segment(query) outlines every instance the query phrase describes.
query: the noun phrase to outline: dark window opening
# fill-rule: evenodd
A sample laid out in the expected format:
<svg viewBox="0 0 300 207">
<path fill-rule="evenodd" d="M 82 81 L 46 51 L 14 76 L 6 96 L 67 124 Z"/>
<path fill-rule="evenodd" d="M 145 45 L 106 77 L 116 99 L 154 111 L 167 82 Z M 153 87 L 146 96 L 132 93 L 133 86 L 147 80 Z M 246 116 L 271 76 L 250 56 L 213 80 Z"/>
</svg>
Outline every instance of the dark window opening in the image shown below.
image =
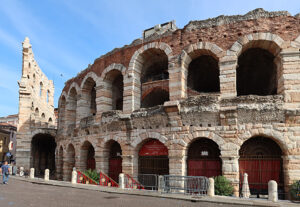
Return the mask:
<svg viewBox="0 0 300 207">
<path fill-rule="evenodd" d="M 190 64 L 188 70 L 188 77 L 187 84 L 189 88 L 198 92 L 206 92 L 204 93 L 213 92 L 219 92 L 220 90 L 219 71 L 218 62 L 216 59 L 209 55 L 201 55 L 201 56 L 193 60 Z"/>
<path fill-rule="evenodd" d="M 96 91 L 95 87 L 96 89 L 96 84 L 94 84 L 93 88 L 92 86 L 91 95 L 91 101 L 90 99 L 91 104 L 90 109 L 91 107 L 91 114 L 94 115 L 95 115 L 97 110 L 96 109 Z"/>
<path fill-rule="evenodd" d="M 113 110 L 122 110 L 123 108 L 123 77 L 121 73 L 119 71 L 119 74 L 117 75 L 112 83 L 112 94 Z"/>
<path fill-rule="evenodd" d="M 158 88 L 156 88 L 143 98 L 141 105 L 142 108 L 146 108 L 164 104 L 164 102 L 169 101 L 169 95 L 168 91 Z"/>
<path fill-rule="evenodd" d="M 277 93 L 277 73 L 276 66 L 274 62 L 274 57 L 271 53 L 264 49 L 258 48 L 251 48 L 242 53 L 238 59 L 237 78 L 237 96 L 244 95 L 259 95 L 263 96 L 268 95 L 273 95 Z"/>
<path fill-rule="evenodd" d="M 118 182 L 120 172 L 121 174 L 122 172 L 122 152 L 121 147 L 119 143 L 115 141 L 114 140 L 111 144 L 110 148 L 109 161 L 109 177 L 111 177 L 114 181 Z"/>
<path fill-rule="evenodd" d="M 162 80 L 169 79 L 168 66 L 168 58 L 166 54 L 162 51 L 157 49 L 150 49 L 146 51 L 145 51 L 143 55 L 143 60 L 144 60 L 141 77 L 141 83 L 149 82 L 158 80 Z"/>
</svg>

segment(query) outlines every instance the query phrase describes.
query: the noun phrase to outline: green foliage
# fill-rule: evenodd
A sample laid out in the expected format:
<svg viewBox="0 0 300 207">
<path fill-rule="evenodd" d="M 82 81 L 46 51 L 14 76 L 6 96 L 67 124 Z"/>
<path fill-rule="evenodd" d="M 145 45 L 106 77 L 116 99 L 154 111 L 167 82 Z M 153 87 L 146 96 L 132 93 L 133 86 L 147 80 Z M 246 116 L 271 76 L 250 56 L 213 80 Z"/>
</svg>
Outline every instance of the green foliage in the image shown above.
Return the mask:
<svg viewBox="0 0 300 207">
<path fill-rule="evenodd" d="M 231 196 L 233 193 L 233 187 L 230 182 L 226 177 L 222 176 L 218 176 L 214 178 L 215 182 L 215 194 L 218 195 L 227 196 Z"/>
<path fill-rule="evenodd" d="M 100 178 L 99 172 L 98 174 L 96 170 L 92 170 L 90 169 L 83 172 L 83 173 L 90 178 L 98 183 Z"/>
<path fill-rule="evenodd" d="M 300 201 L 300 179 L 299 181 L 295 181 L 290 187 L 290 190 L 289 190 L 291 197 L 292 200 L 295 200 Z"/>
</svg>

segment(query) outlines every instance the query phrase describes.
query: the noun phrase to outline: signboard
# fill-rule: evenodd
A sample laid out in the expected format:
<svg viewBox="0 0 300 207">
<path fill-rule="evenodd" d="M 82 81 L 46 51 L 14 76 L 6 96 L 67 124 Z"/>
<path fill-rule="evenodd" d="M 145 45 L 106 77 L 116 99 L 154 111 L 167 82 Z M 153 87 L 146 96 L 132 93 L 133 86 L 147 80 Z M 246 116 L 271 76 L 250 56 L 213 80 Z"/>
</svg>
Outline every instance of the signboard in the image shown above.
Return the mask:
<svg viewBox="0 0 300 207">
<path fill-rule="evenodd" d="M 142 147 L 139 152 L 139 156 L 167 156 L 168 154 L 168 150 L 166 146 L 164 144 L 157 140 L 151 140 L 142 146 Z"/>
</svg>

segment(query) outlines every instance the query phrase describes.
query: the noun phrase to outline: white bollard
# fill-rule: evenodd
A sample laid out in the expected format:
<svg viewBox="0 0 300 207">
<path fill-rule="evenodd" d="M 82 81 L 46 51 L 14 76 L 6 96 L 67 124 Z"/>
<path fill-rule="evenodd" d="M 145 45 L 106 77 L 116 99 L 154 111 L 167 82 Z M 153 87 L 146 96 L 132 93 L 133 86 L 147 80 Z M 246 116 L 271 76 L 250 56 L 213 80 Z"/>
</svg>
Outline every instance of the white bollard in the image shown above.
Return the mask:
<svg viewBox="0 0 300 207">
<path fill-rule="evenodd" d="M 119 176 L 119 188 L 124 189 L 125 189 L 125 177 L 123 173 L 120 173 Z"/>
<path fill-rule="evenodd" d="M 244 178 L 242 188 L 242 197 L 245 198 L 249 198 L 251 194 L 250 195 L 250 191 L 248 181 L 248 174 L 246 173 L 244 173 Z"/>
<path fill-rule="evenodd" d="M 20 177 L 24 176 L 24 167 L 20 167 L 19 177 L 20 175 Z"/>
<path fill-rule="evenodd" d="M 34 176 L 35 170 L 36 169 L 32 168 L 30 170 L 30 178 L 33 179 L 34 179 Z"/>
<path fill-rule="evenodd" d="M 158 181 L 158 192 L 162 193 L 164 189 L 164 176 L 160 175 L 159 174 Z"/>
<path fill-rule="evenodd" d="M 49 181 L 49 173 L 50 175 L 49 169 L 47 169 L 45 170 L 44 179 L 45 181 Z"/>
<path fill-rule="evenodd" d="M 71 179 L 72 184 L 76 184 L 77 182 L 77 171 L 73 170 L 75 171 L 72 171 L 72 181 Z"/>
<path fill-rule="evenodd" d="M 9 174 L 12 175 L 12 165 L 9 165 Z"/>
<path fill-rule="evenodd" d="M 207 191 L 207 195 L 212 197 L 215 196 L 214 180 L 213 178 L 209 178 L 209 186 Z"/>
<path fill-rule="evenodd" d="M 278 189 L 277 182 L 273 180 L 270 180 L 268 183 L 268 200 L 270 201 L 277 202 L 278 200 Z"/>
</svg>

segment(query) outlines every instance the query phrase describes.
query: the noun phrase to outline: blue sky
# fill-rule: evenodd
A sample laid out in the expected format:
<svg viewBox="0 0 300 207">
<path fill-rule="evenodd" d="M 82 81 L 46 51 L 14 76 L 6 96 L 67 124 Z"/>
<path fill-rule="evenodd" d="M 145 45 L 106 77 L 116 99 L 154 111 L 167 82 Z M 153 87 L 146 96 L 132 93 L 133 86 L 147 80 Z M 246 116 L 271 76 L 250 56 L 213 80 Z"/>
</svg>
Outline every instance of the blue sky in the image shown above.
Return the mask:
<svg viewBox="0 0 300 207">
<path fill-rule="evenodd" d="M 16 81 L 20 80 L 22 67 L 22 42 L 27 35 L 30 39 L 36 59 L 42 71 L 55 83 L 55 107 L 57 107 L 58 99 L 66 81 L 94 62 L 95 59 L 117 47 L 121 47 L 126 44 L 130 44 L 135 39 L 141 37 L 143 30 L 164 22 L 176 20 L 177 27 L 181 28 L 192 20 L 201 20 L 222 15 L 244 14 L 256 8 L 263 8 L 269 11 L 287 10 L 293 15 L 300 12 L 300 0 L 253 0 L 249 1 L 235 0 L 212 0 L 208 1 L 200 0 L 153 0 L 149 1 L 135 0 L 45 0 L 0 0 L 0 116 L 18 113 L 18 85 Z"/>
</svg>

